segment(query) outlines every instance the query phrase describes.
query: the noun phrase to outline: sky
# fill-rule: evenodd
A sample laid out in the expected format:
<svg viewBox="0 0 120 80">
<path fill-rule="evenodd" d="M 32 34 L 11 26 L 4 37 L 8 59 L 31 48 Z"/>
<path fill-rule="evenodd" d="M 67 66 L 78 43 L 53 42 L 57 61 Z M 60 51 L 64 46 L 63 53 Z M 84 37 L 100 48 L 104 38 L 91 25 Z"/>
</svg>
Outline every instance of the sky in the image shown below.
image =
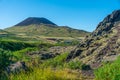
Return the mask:
<svg viewBox="0 0 120 80">
<path fill-rule="evenodd" d="M 98 23 L 102 21 L 107 15 L 111 13 L 115 10 L 116 10 L 120 9 L 120 0 L 0 0 L 0 29 L 2 29 L 13 26 L 14 25 L 29 17 L 43 17 L 48 19 L 56 24 L 60 26 L 68 26 L 73 28 L 78 29 L 84 30 L 92 32 L 97 27 Z"/>
</svg>

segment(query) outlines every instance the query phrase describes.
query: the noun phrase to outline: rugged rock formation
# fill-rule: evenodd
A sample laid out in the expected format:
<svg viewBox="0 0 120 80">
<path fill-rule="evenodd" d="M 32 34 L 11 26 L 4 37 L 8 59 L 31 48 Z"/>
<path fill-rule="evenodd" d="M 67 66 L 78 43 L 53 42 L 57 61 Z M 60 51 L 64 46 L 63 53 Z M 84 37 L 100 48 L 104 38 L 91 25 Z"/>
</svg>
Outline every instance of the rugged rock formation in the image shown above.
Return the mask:
<svg viewBox="0 0 120 80">
<path fill-rule="evenodd" d="M 85 41 L 84 41 L 76 47 L 76 49 L 71 52 L 68 57 L 67 60 L 74 59 L 78 58 L 79 59 L 84 63 L 90 64 L 92 68 L 96 68 L 100 66 L 101 66 L 101 62 L 112 61 L 114 60 L 119 56 L 120 52 L 120 10 L 116 10 L 118 11 L 115 11 L 111 14 L 109 15 L 99 24 L 94 32 L 89 35 L 91 36 L 86 37 Z"/>
<path fill-rule="evenodd" d="M 117 25 L 120 21 L 120 10 L 116 10 L 118 11 L 115 11 L 111 14 L 106 17 L 103 21 L 99 23 L 96 29 L 92 34 L 92 36 L 96 36 L 104 34 L 107 32 L 108 32 L 112 29 L 110 28 L 113 28 L 113 26 L 117 26 Z"/>
</svg>

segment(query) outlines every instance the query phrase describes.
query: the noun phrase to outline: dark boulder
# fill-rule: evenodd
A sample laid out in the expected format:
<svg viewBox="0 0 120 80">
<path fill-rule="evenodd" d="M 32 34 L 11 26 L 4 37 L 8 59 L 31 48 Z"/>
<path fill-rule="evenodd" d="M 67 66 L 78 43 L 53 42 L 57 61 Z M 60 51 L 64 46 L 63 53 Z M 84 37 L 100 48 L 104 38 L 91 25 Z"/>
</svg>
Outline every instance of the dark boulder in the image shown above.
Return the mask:
<svg viewBox="0 0 120 80">
<path fill-rule="evenodd" d="M 40 56 L 42 60 L 53 58 L 57 55 L 50 53 L 44 53 L 46 54 L 41 54 Z"/>
</svg>

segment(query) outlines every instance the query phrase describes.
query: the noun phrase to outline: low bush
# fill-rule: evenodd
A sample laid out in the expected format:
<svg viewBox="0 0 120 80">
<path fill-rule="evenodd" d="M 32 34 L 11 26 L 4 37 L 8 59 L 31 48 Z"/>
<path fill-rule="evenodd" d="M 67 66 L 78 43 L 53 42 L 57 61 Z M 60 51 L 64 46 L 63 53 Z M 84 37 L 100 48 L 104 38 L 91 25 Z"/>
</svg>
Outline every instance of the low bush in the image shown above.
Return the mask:
<svg viewBox="0 0 120 80">
<path fill-rule="evenodd" d="M 22 61 L 26 61 L 30 60 L 30 57 L 26 54 L 33 51 L 37 51 L 39 49 L 35 47 L 33 48 L 27 47 L 29 48 L 27 48 L 17 51 L 12 52 L 12 53 L 17 59 L 18 60 Z"/>
<path fill-rule="evenodd" d="M 12 63 L 12 59 L 13 57 L 9 51 L 5 51 L 2 49 L 0 49 L 0 80 L 4 79 L 5 78 L 6 78 L 4 73 L 5 73 L 6 68 Z"/>
<path fill-rule="evenodd" d="M 120 80 L 120 56 L 117 60 L 112 63 L 104 64 L 105 65 L 100 68 L 96 70 L 95 69 L 94 75 L 95 73 L 95 80 Z"/>
<path fill-rule="evenodd" d="M 54 57 L 56 58 L 50 59 L 48 60 L 43 63 L 42 66 L 46 67 L 50 66 L 51 67 L 63 67 L 67 57 L 68 53 L 63 53 L 65 54 L 62 54 L 58 56 Z"/>
<path fill-rule="evenodd" d="M 57 46 L 73 46 L 79 44 L 79 41 L 75 40 L 71 41 L 68 41 L 58 42 L 54 45 Z"/>
<path fill-rule="evenodd" d="M 70 69 L 75 69 L 86 70 L 90 70 L 91 69 L 89 65 L 83 64 L 81 61 L 77 60 L 73 60 L 75 61 L 71 61 L 65 64 L 65 68 L 66 67 Z"/>
<path fill-rule="evenodd" d="M 82 65 L 80 61 L 76 60 L 77 61 L 71 61 L 66 64 L 66 67 L 72 69 L 81 69 L 81 65 Z"/>
<path fill-rule="evenodd" d="M 0 48 L 4 49 L 5 50 L 15 51 L 23 49 L 29 47 L 33 47 L 37 46 L 31 43 L 28 43 L 16 41 L 0 41 Z"/>
<path fill-rule="evenodd" d="M 70 71 L 68 70 L 63 69 L 65 70 L 60 69 L 62 70 L 58 69 L 54 70 L 55 69 L 47 68 L 33 68 L 34 71 L 32 72 L 27 73 L 23 72 L 22 72 L 19 74 L 11 74 L 9 78 L 9 80 L 85 80 L 80 78 L 82 78 L 79 73 Z"/>
</svg>

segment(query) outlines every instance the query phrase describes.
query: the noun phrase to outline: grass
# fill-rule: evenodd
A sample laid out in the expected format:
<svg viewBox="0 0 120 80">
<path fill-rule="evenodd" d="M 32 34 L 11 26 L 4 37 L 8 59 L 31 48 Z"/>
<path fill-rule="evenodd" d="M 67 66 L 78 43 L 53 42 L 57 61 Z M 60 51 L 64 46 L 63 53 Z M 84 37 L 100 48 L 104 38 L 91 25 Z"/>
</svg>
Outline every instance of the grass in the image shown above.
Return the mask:
<svg viewBox="0 0 120 80">
<path fill-rule="evenodd" d="M 63 66 L 67 63 L 65 61 L 68 54 L 69 53 L 65 53 L 63 54 L 62 54 L 52 59 L 50 59 L 46 61 L 45 60 L 43 64 L 40 64 L 40 66 L 29 66 L 30 70 L 30 71 L 27 72 L 23 71 L 19 72 L 21 73 L 15 74 L 13 73 L 9 75 L 10 76 L 4 74 L 3 76 L 2 74 L 1 80 L 84 80 L 84 79 L 80 73 L 76 71 L 69 69 L 66 67 Z M 28 48 L 26 49 L 21 50 L 17 52 L 14 52 L 18 54 L 28 51 L 26 50 L 31 50 L 31 51 L 34 49 Z M 39 65 L 38 63 L 37 65 Z M 62 67 L 64 68 L 61 68 Z"/>
<path fill-rule="evenodd" d="M 30 47 L 17 51 L 12 52 L 12 56 L 13 54 L 17 59 L 17 61 L 26 61 L 30 60 L 30 58 L 27 54 L 27 52 L 37 51 L 39 49 L 35 47 L 33 48 L 28 48 Z"/>
<path fill-rule="evenodd" d="M 0 49 L 0 80 L 7 78 L 3 75 L 5 75 L 4 72 L 7 66 L 9 66 L 13 61 L 12 62 L 13 55 L 12 57 L 11 52 L 3 50 L 4 49 Z"/>
<path fill-rule="evenodd" d="M 45 25 L 39 25 L 41 26 L 37 25 L 28 25 L 30 26 L 22 27 L 21 26 L 13 27 L 5 29 L 6 31 L 18 34 L 23 33 L 24 33 L 30 36 L 39 35 L 50 37 L 57 37 L 55 36 L 60 37 L 81 37 L 85 36 L 89 34 L 90 33 L 82 30 L 78 30 L 66 27 L 60 27 Z"/>
<path fill-rule="evenodd" d="M 50 47 L 55 46 L 57 46 L 52 44 L 46 43 L 35 43 L 29 42 L 28 44 L 28 42 L 13 40 L 1 39 L 0 42 L 0 46 L 1 44 L 0 48 L 2 48 L 5 52 L 3 53 L 7 54 L 9 51 L 11 55 L 15 57 L 11 59 L 5 57 L 5 56 L 1 58 L 1 54 L 0 56 L 0 60 L 1 62 L 2 60 L 2 64 L 0 61 L 0 66 L 1 65 L 7 64 L 4 67 L 2 66 L 2 68 L 5 68 L 9 65 L 7 62 L 11 62 L 11 60 L 16 61 L 25 61 L 28 66 L 29 67 L 30 67 L 31 70 L 32 68 L 32 71 L 25 72 L 23 71 L 18 74 L 5 75 L 5 74 L 4 70 L 1 71 L 2 73 L 0 77 L 0 80 L 77 80 L 75 79 L 81 80 L 79 79 L 84 80 L 82 79 L 81 78 L 81 74 L 73 70 L 70 70 L 73 68 L 67 67 L 72 65 L 70 63 L 69 65 L 66 61 L 66 59 L 68 55 L 68 53 L 62 53 L 62 54 L 57 56 L 54 58 L 43 61 L 40 62 L 44 62 L 39 65 L 39 58 L 38 60 L 36 56 L 36 61 L 35 61 L 37 65 L 36 67 L 35 65 L 33 66 L 31 65 L 29 66 L 29 64 L 32 64 L 32 58 L 27 55 L 26 53 L 34 51 L 42 50 L 46 50 Z M 77 63 L 76 63 L 75 67 L 76 67 L 80 66 L 79 62 Z M 67 65 L 69 66 L 66 66 Z"/>
<path fill-rule="evenodd" d="M 66 59 L 68 55 L 68 53 L 64 53 L 60 55 L 59 55 L 54 58 L 44 61 L 43 62 L 43 63 L 39 65 L 42 67 L 46 67 L 46 68 L 50 67 L 53 68 L 57 68 L 64 69 L 65 68 L 73 70 L 79 69 L 80 70 L 87 70 L 91 69 L 89 65 L 84 64 L 78 60 L 76 60 L 72 61 L 72 60 L 68 62 L 66 62 Z"/>
<path fill-rule="evenodd" d="M 80 73 L 76 71 L 66 68 L 64 66 L 66 58 L 68 54 L 69 53 L 64 53 L 66 54 L 62 54 L 52 59 L 48 60 L 43 63 L 44 67 L 42 65 L 42 68 L 40 63 L 40 66 L 30 66 L 30 68 L 31 70 L 27 72 L 21 71 L 20 73 L 16 74 L 13 73 L 9 75 L 10 76 L 4 74 L 4 75 L 1 76 L 3 77 L 0 77 L 1 80 L 84 80 L 84 79 Z M 22 50 L 18 52 L 17 53 L 19 54 L 28 50 L 34 50 L 30 48 L 28 48 L 23 50 Z M 56 68 L 61 66 L 62 67 L 63 67 L 65 68 Z"/>
<path fill-rule="evenodd" d="M 94 74 L 95 72 L 95 80 L 120 80 L 120 56 L 117 60 L 112 63 L 105 64 L 104 66 L 96 70 L 95 70 Z"/>
<path fill-rule="evenodd" d="M 1 48 L 5 50 L 15 51 L 23 49 L 29 47 L 35 47 L 36 45 L 32 43 L 27 43 L 19 41 L 13 41 L 9 40 L 11 41 L 7 40 L 0 40 L 0 48 Z"/>
<path fill-rule="evenodd" d="M 75 70 L 76 69 L 82 69 L 82 63 L 80 61 L 76 60 L 77 61 L 71 61 L 66 64 L 66 66 L 67 68 Z"/>
<path fill-rule="evenodd" d="M 19 74 L 16 75 L 15 73 L 15 75 L 13 74 L 10 75 L 9 80 L 83 80 L 81 75 L 79 73 L 71 71 L 67 69 L 61 70 L 60 69 L 58 70 L 59 69 L 55 70 L 50 68 L 42 68 L 44 69 L 40 68 L 34 68 L 34 71 L 32 72 L 27 73 L 23 72 Z"/>
<path fill-rule="evenodd" d="M 54 45 L 57 46 L 74 46 L 80 43 L 78 42 L 80 41 L 74 40 L 67 40 L 69 41 L 66 40 L 62 42 L 58 42 Z"/>
<path fill-rule="evenodd" d="M 42 66 L 45 67 L 49 67 L 47 66 L 55 68 L 56 67 L 63 67 L 66 60 L 66 58 L 68 54 L 69 53 L 66 53 L 62 54 L 52 59 L 46 60 L 48 61 L 43 62 Z"/>
</svg>

